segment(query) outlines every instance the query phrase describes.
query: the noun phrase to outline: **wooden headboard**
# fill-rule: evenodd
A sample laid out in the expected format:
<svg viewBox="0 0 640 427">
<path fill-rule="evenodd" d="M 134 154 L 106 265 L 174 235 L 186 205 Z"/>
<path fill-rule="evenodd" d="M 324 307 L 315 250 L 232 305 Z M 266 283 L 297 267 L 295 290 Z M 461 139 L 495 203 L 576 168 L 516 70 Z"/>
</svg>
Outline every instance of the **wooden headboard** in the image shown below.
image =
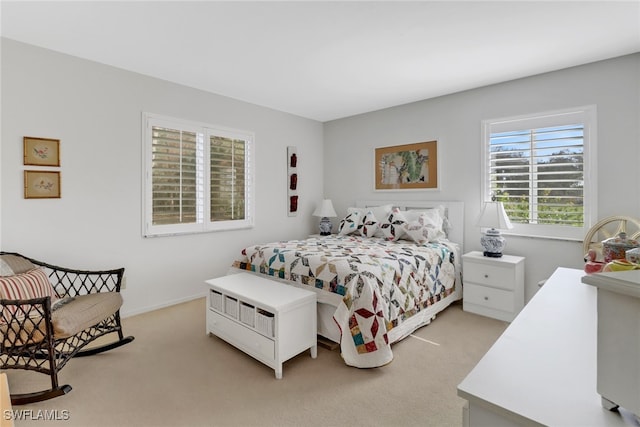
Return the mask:
<svg viewBox="0 0 640 427">
<path fill-rule="evenodd" d="M 464 233 L 464 202 L 458 201 L 398 201 L 388 200 L 384 201 L 376 200 L 365 200 L 361 201 L 356 201 L 356 207 L 362 208 L 380 206 L 390 204 L 403 210 L 436 208 L 434 207 L 443 206 L 445 209 L 445 213 L 450 223 L 451 228 L 448 237 L 451 241 L 459 244 L 462 252 L 463 247 Z"/>
</svg>

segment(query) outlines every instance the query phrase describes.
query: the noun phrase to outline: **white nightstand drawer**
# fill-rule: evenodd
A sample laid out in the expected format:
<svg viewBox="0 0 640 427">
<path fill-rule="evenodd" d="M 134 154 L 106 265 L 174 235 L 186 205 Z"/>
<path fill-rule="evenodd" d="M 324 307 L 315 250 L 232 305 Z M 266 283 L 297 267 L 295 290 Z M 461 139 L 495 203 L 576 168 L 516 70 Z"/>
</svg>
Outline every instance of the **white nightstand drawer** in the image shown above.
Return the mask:
<svg viewBox="0 0 640 427">
<path fill-rule="evenodd" d="M 513 291 L 515 282 L 514 270 L 511 268 L 505 268 L 498 266 L 467 262 L 463 271 L 463 276 L 465 283 L 470 282 Z"/>
<path fill-rule="evenodd" d="M 513 292 L 465 283 L 464 286 L 464 301 L 467 303 L 474 304 L 489 308 L 510 312 L 514 311 L 514 297 Z"/>
<path fill-rule="evenodd" d="M 267 338 L 254 331 L 251 330 L 211 310 L 210 311 L 208 318 L 209 328 L 213 333 L 226 341 L 243 349 L 252 355 L 258 355 L 271 360 L 275 360 L 275 346 L 274 341 Z"/>
</svg>

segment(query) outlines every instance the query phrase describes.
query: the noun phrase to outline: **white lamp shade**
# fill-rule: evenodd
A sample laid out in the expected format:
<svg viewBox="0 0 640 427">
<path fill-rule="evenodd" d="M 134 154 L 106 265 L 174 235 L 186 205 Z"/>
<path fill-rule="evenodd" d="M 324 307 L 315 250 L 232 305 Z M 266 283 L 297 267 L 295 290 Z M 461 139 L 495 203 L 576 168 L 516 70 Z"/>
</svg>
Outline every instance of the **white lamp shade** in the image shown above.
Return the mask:
<svg viewBox="0 0 640 427">
<path fill-rule="evenodd" d="M 490 201 L 492 202 L 485 202 L 483 209 L 477 221 L 477 227 L 483 227 L 499 229 L 512 229 L 513 227 L 506 213 L 502 202 Z"/>
<path fill-rule="evenodd" d="M 336 217 L 337 215 L 330 199 L 324 199 L 320 206 L 313 212 L 313 216 L 322 217 Z"/>
</svg>

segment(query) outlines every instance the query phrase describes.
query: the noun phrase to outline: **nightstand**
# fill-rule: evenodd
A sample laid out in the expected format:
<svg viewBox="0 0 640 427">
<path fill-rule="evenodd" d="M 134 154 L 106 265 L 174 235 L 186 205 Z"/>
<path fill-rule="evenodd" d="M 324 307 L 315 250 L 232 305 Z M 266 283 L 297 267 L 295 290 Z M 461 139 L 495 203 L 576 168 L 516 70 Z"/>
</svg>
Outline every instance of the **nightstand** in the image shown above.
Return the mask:
<svg viewBox="0 0 640 427">
<path fill-rule="evenodd" d="M 485 257 L 480 251 L 474 251 L 463 255 L 463 310 L 505 321 L 511 322 L 524 306 L 524 257 L 504 255 L 500 258 Z"/>
</svg>

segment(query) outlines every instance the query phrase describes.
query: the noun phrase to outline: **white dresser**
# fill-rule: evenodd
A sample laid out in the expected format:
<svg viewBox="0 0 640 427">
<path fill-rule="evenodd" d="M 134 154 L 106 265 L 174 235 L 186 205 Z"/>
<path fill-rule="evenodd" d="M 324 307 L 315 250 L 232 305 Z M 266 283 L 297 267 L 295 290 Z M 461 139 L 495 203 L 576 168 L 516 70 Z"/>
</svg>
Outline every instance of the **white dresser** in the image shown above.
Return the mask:
<svg viewBox="0 0 640 427">
<path fill-rule="evenodd" d="M 505 321 L 512 321 L 524 306 L 524 270 L 525 258 L 517 256 L 505 255 L 499 258 L 485 257 L 481 252 L 473 251 L 463 255 L 463 310 Z"/>
<path fill-rule="evenodd" d="M 317 357 L 317 330 L 316 293 L 246 273 L 239 273 L 205 281 L 209 288 L 206 313 L 206 331 L 215 335 L 224 340 L 275 370 L 275 378 L 282 379 L 282 363 L 309 348 L 313 359 Z"/>
<path fill-rule="evenodd" d="M 463 417 L 465 426 L 576 426 L 611 426 L 638 425 L 630 411 L 611 412 L 603 408 L 596 387 L 597 356 L 596 351 L 597 324 L 596 303 L 596 288 L 580 283 L 584 272 L 576 269 L 558 268 L 531 300 L 482 359 L 458 386 L 458 395 L 468 401 Z"/>
<path fill-rule="evenodd" d="M 621 406 L 635 414 L 640 415 L 640 269 L 631 271 L 600 273 L 582 277 L 582 282 L 597 287 L 597 313 L 598 323 L 597 346 L 598 361 L 597 378 L 597 389 L 602 398 L 602 403 L 605 408 L 613 408 Z"/>
</svg>

